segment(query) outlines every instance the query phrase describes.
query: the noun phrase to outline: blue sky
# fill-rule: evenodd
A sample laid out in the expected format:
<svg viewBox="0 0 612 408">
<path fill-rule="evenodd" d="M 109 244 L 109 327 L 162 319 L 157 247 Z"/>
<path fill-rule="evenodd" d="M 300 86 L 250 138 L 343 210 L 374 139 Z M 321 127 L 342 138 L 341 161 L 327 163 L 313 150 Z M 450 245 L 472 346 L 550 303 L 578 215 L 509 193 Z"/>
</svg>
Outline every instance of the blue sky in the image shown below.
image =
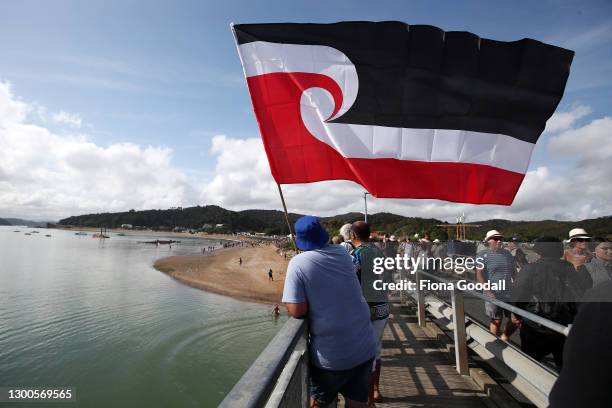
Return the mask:
<svg viewBox="0 0 612 408">
<path fill-rule="evenodd" d="M 587 125 L 594 119 L 612 116 L 612 2 L 606 1 L 390 1 L 175 1 L 57 1 L 4 2 L 0 16 L 0 80 L 11 84 L 12 99 L 28 103 L 27 123 L 43 127 L 59 137 L 81 134 L 90 142 L 101 148 L 123 143 L 171 149 L 171 167 L 185 175 L 194 188 L 211 182 L 220 168 L 220 153 L 211 152 L 214 135 L 224 135 L 232 141 L 259 137 L 229 23 L 265 22 L 331 22 L 347 20 L 398 20 L 413 24 L 432 24 L 447 30 L 466 30 L 487 38 L 510 40 L 530 37 L 575 50 L 576 54 L 566 92 L 558 111 L 571 112 L 582 106 L 583 111 L 571 120 L 571 129 Z M 545 134 L 538 144 L 530 169 L 545 166 L 560 174 L 572 174 L 577 157 L 554 158 L 546 147 L 551 134 Z M 33 114 L 34 107 L 41 107 L 43 113 L 65 112 L 80 120 L 80 126 L 66 126 L 69 122 Z M 0 197 L 0 212 L 32 216 L 35 210 L 16 210 L 15 202 Z M 48 216 L 60 216 L 75 209 L 59 208 L 48 212 Z M 245 205 L 277 207 L 277 204 L 245 200 Z M 201 204 L 200 199 L 186 198 L 180 204 Z M 380 210 L 395 210 L 394 205 L 380 204 Z M 333 208 L 315 207 L 310 211 L 329 212 Z M 241 204 L 222 201 L 218 203 L 239 208 Z M 206 204 L 216 201 L 205 196 Z"/>
</svg>

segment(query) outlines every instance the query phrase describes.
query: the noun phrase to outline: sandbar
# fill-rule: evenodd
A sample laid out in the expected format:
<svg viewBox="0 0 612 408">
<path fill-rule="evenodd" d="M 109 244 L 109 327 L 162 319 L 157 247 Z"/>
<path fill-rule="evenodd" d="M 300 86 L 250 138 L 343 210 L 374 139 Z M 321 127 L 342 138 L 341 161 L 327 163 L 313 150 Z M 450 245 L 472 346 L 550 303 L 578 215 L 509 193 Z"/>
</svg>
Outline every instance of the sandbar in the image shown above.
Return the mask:
<svg viewBox="0 0 612 408">
<path fill-rule="evenodd" d="M 171 256 L 157 260 L 153 265 L 156 269 L 189 286 L 200 289 L 242 300 L 273 304 L 281 302 L 285 273 L 289 262 L 277 250 L 274 244 L 261 244 L 253 247 L 236 247 L 221 249 L 205 255 Z M 268 270 L 272 268 L 274 280 L 270 281 L 268 277 Z M 238 261 L 242 257 L 242 266 Z"/>
</svg>

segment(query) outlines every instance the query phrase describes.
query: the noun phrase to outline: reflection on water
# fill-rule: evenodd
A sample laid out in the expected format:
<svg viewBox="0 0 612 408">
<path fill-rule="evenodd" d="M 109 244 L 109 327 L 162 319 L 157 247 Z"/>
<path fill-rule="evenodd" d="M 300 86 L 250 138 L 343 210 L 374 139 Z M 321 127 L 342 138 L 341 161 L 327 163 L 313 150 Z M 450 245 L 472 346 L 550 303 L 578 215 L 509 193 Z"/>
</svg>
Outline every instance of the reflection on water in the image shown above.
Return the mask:
<svg viewBox="0 0 612 408">
<path fill-rule="evenodd" d="M 274 321 L 267 306 L 241 302 L 187 287 L 152 268 L 153 261 L 168 254 L 200 254 L 201 248 L 215 243 L 204 239 L 182 238 L 179 244 L 157 246 L 137 242 L 158 238 L 142 236 L 115 236 L 102 241 L 68 231 L 42 230 L 40 234 L 24 235 L 32 229 L 0 226 L 0 386 L 75 386 L 78 402 L 66 406 L 142 406 L 155 407 L 178 406 L 216 406 L 284 322 Z"/>
</svg>

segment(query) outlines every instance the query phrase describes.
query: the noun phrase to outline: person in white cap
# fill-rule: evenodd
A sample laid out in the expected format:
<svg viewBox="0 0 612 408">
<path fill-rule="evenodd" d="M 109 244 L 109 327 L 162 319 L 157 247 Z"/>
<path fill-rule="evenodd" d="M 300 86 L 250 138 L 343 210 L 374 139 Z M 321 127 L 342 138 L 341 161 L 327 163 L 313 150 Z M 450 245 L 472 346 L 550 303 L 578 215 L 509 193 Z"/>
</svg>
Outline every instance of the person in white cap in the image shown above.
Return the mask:
<svg viewBox="0 0 612 408">
<path fill-rule="evenodd" d="M 438 239 L 434 239 L 433 244 L 434 242 L 434 246 L 432 250 L 433 256 L 437 258 L 445 258 L 447 255 L 447 247 L 446 243 L 442 242 Z"/>
<path fill-rule="evenodd" d="M 501 233 L 496 230 L 491 230 L 486 233 L 484 240 L 487 248 L 478 253 L 477 257 L 481 259 L 484 267 L 476 270 L 476 277 L 478 282 L 483 283 L 487 282 L 504 284 L 506 290 L 488 291 L 483 292 L 489 297 L 506 302 L 510 301 L 510 290 L 512 286 L 512 282 L 516 271 L 514 267 L 514 259 L 509 251 L 502 248 L 503 237 Z M 490 324 L 489 329 L 492 334 L 499 336 L 501 332 L 501 326 L 504 316 L 508 319 L 504 330 L 501 339 L 507 341 L 517 327 L 510 319 L 510 313 L 506 310 L 490 302 L 485 302 L 485 311 L 490 320 Z"/>
<path fill-rule="evenodd" d="M 586 263 L 591 261 L 592 255 L 588 248 L 588 243 L 591 238 L 583 228 L 575 228 L 569 231 L 569 248 L 564 252 L 563 259 L 571 263 L 577 269 Z"/>
</svg>

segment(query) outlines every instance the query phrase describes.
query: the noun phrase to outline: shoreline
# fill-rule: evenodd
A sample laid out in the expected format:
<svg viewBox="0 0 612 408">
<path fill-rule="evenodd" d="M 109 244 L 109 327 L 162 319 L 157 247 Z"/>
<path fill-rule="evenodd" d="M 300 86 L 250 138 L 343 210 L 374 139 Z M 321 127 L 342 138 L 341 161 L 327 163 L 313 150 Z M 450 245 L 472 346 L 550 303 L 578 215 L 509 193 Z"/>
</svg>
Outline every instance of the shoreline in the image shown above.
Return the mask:
<svg viewBox="0 0 612 408">
<path fill-rule="evenodd" d="M 201 238 L 204 239 L 233 241 L 248 242 L 255 241 L 257 238 L 244 236 L 228 234 L 206 234 L 201 232 L 192 234 L 188 232 L 161 231 L 147 230 L 140 230 L 117 228 L 109 228 L 106 232 L 114 234 L 122 233 L 126 235 L 137 235 L 156 236 L 179 237 Z M 71 228 L 49 228 L 65 231 L 79 232 L 79 231 L 96 233 L 100 231 L 100 228 L 92 227 L 73 227 Z"/>
<path fill-rule="evenodd" d="M 234 247 L 220 249 L 212 253 L 204 255 L 184 255 L 164 257 L 155 261 L 152 267 L 187 286 L 244 301 L 268 304 L 281 303 L 282 293 L 288 261 L 276 251 L 275 245 L 262 245 Z M 268 269 L 273 269 L 274 282 L 268 279 Z M 239 264 L 239 258 L 243 259 L 242 265 Z"/>
</svg>

